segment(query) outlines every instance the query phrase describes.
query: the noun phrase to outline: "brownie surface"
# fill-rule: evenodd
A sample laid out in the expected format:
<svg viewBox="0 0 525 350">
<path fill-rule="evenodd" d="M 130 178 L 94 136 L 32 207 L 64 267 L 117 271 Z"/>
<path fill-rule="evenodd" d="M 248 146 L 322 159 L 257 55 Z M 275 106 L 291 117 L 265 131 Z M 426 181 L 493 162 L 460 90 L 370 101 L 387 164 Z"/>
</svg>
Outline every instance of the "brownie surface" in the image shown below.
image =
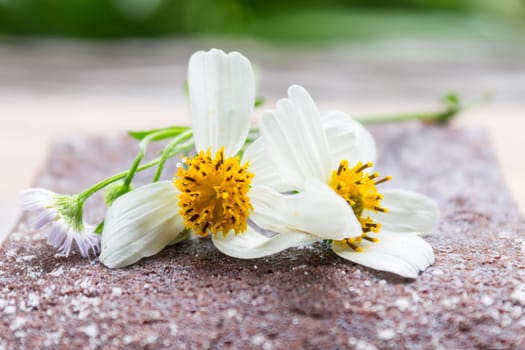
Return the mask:
<svg viewBox="0 0 525 350">
<path fill-rule="evenodd" d="M 373 127 L 380 155 L 375 168 L 383 175 L 392 175 L 394 180 L 380 187 L 414 190 L 430 196 L 439 203 L 442 213 L 441 225 L 427 239 L 434 248 L 437 262 L 413 281 L 356 265 L 337 256 L 323 243 L 259 259 L 243 260 L 228 257 L 216 250 L 208 238 L 190 240 L 168 248 L 157 255 L 124 269 L 109 270 L 97 262 L 81 258 L 77 251 L 68 257 L 59 257 L 38 232 L 29 230 L 27 215 L 22 217 L 0 250 L 0 349 L 68 348 L 132 348 L 337 349 L 341 348 L 374 349 L 402 348 L 411 349 L 525 348 L 525 223 L 505 185 L 486 133 L 478 130 L 466 130 L 408 123 Z M 74 193 L 115 172 L 125 170 L 133 159 L 137 144 L 125 137 L 113 138 L 72 138 L 55 144 L 34 184 L 63 193 Z M 97 222 L 105 211 L 99 195 L 86 204 L 87 221 Z M 151 171 L 139 176 L 137 185 L 151 178 Z M 173 160 L 164 175 L 168 178 L 174 169 Z"/>
</svg>

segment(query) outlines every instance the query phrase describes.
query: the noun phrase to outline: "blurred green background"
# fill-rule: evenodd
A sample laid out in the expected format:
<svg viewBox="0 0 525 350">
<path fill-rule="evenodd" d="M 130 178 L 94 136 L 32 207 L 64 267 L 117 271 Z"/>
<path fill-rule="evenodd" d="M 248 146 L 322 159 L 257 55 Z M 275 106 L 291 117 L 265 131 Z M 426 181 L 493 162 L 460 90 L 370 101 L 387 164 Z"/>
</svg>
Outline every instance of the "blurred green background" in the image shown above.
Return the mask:
<svg viewBox="0 0 525 350">
<path fill-rule="evenodd" d="M 511 42 L 522 39 L 525 34 L 525 0 L 378 0 L 374 1 L 356 0 L 327 0 L 323 1 L 303 0 L 268 0 L 264 1 L 250 0 L 0 0 L 0 36 L 52 36 L 85 38 L 180 37 L 210 35 L 246 36 L 272 40 L 315 42 L 345 39 L 361 39 L 397 37 L 407 35 L 436 39 L 478 39 Z"/>
</svg>

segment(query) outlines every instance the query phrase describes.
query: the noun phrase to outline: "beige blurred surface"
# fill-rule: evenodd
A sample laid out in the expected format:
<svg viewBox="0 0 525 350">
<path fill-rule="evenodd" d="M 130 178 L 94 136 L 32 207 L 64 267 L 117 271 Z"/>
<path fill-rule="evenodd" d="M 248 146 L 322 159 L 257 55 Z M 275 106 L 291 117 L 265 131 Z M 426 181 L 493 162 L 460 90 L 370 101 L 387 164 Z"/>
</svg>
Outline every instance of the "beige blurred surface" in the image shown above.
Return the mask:
<svg viewBox="0 0 525 350">
<path fill-rule="evenodd" d="M 254 63 L 260 77 L 260 94 L 268 99 L 264 107 L 270 108 L 276 99 L 285 95 L 287 86 L 298 82 L 308 89 L 323 109 L 342 109 L 354 115 L 364 115 L 439 108 L 436 99 L 444 92 L 455 90 L 468 99 L 490 92 L 493 98 L 490 104 L 469 110 L 454 122 L 454 127 L 476 127 L 488 130 L 495 150 L 508 185 L 521 209 L 525 212 L 525 164 L 523 155 L 525 122 L 525 53 L 517 51 L 496 51 L 485 48 L 458 48 L 446 51 L 421 43 L 386 43 L 364 46 L 340 46 L 324 50 L 270 48 L 261 44 L 243 43 L 238 48 L 230 42 L 131 42 L 119 44 L 76 44 L 60 42 L 32 42 L 22 45 L 0 44 L 0 116 L 2 123 L 2 135 L 0 139 L 0 163 L 2 167 L 2 180 L 0 184 L 0 236 L 7 234 L 19 212 L 16 195 L 29 185 L 45 158 L 51 143 L 57 139 L 101 135 L 114 136 L 133 129 L 147 129 L 176 124 L 190 124 L 182 86 L 185 79 L 187 59 L 195 49 L 214 46 L 242 50 Z"/>
</svg>

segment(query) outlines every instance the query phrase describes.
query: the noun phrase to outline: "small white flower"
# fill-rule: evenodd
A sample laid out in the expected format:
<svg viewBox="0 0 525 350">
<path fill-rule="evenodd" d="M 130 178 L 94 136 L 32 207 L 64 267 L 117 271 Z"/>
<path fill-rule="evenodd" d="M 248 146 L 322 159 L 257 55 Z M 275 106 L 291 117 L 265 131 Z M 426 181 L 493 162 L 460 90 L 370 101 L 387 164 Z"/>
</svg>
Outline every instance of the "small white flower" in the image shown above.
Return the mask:
<svg viewBox="0 0 525 350">
<path fill-rule="evenodd" d="M 44 230 L 44 235 L 47 239 L 48 244 L 59 250 L 62 255 L 69 256 L 73 241 L 75 241 L 82 257 L 87 258 L 92 255 L 95 256 L 100 252 L 100 235 L 94 233 L 95 227 L 85 224 L 82 220 L 82 209 L 81 204 L 73 196 L 60 195 L 48 190 L 40 188 L 30 188 L 21 193 L 20 198 L 21 207 L 23 211 L 35 213 L 35 217 L 30 224 L 34 230 Z"/>
<path fill-rule="evenodd" d="M 311 189 L 312 181 L 316 181 L 317 193 L 330 192 L 350 208 L 350 229 L 341 233 L 341 238 L 295 231 L 295 234 L 307 237 L 333 241 L 332 248 L 335 253 L 348 260 L 376 269 L 395 273 L 405 277 L 414 278 L 434 262 L 433 250 L 429 244 L 416 235 L 427 233 L 438 223 L 439 211 L 436 203 L 428 197 L 413 192 L 397 190 L 386 190 L 379 192 L 376 186 L 387 181 L 391 177 L 379 178 L 378 172 L 370 172 L 375 160 L 375 142 L 369 132 L 360 124 L 341 112 L 332 112 L 321 115 L 312 99 L 305 89 L 299 86 L 291 86 L 288 91 L 289 98 L 279 100 L 275 110 L 266 112 L 261 121 L 261 137 L 246 150 L 243 160 L 250 161 L 251 167 L 258 175 L 253 182 L 254 187 L 261 181 L 280 191 L 297 191 L 302 193 Z M 287 248 L 290 238 L 281 233 L 269 238 L 250 230 L 245 236 L 227 236 L 227 244 L 215 244 L 219 249 L 227 254 L 241 258 L 252 258 L 265 256 Z M 266 228 L 270 224 L 265 217 L 253 216 L 254 222 Z M 312 216 L 323 210 L 324 203 L 310 207 Z M 331 221 L 334 216 L 325 216 L 324 220 Z M 268 206 L 275 205 L 268 197 Z"/>
<path fill-rule="evenodd" d="M 302 193 L 295 195 L 283 195 L 262 181 L 249 184 L 260 175 L 252 170 L 249 163 L 242 163 L 236 155 L 244 144 L 249 131 L 255 98 L 255 84 L 253 71 L 250 62 L 238 52 L 227 53 L 213 49 L 207 52 L 198 52 L 191 56 L 188 72 L 188 80 L 190 103 L 197 156 L 186 160 L 178 170 L 174 180 L 150 184 L 137 189 L 117 199 L 107 213 L 102 239 L 102 252 L 99 258 L 102 263 L 111 268 L 123 267 L 157 253 L 166 246 L 186 238 L 189 229 L 202 236 L 211 233 L 215 245 L 223 247 L 229 244 L 228 236 L 255 236 L 249 233 L 254 230 L 247 224 L 249 219 L 257 220 L 260 227 L 288 234 L 264 245 L 265 252 L 280 251 L 283 244 L 289 247 L 311 242 L 313 236 L 324 236 L 331 239 L 343 239 L 342 233 L 351 230 L 351 210 L 346 203 L 332 191 L 319 190 L 318 180 L 309 181 Z"/>
</svg>

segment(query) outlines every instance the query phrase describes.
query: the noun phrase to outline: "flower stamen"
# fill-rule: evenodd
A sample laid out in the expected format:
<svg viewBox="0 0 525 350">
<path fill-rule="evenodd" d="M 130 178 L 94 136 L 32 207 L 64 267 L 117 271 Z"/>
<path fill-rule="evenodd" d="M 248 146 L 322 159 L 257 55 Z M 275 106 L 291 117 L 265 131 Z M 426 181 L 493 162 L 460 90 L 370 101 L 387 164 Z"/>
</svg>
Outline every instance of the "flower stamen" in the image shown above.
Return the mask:
<svg viewBox="0 0 525 350">
<path fill-rule="evenodd" d="M 375 182 L 375 185 L 377 185 L 391 180 L 392 178 L 392 176 L 387 176 Z"/>
<path fill-rule="evenodd" d="M 379 242 L 379 238 L 367 236 L 370 233 L 379 233 L 382 224 L 373 221 L 370 217 L 363 217 L 364 210 L 371 210 L 378 212 L 387 213 L 388 209 L 381 206 L 380 203 L 384 196 L 378 192 L 376 186 L 392 179 L 390 175 L 377 180 L 380 174 L 376 172 L 369 174 L 363 171 L 369 168 L 373 167 L 373 163 L 369 162 L 364 164 L 360 162 L 353 167 L 349 169 L 347 160 L 342 160 L 336 170 L 333 171 L 331 180 L 329 184 L 351 207 L 361 224 L 362 232 L 361 236 L 346 238 L 340 241 L 345 243 L 355 251 L 359 252 L 364 250 L 360 245 L 363 239 L 373 243 Z"/>
<path fill-rule="evenodd" d="M 211 151 L 202 151 L 192 159 L 183 159 L 184 166 L 178 168 L 174 184 L 181 192 L 178 196 L 179 212 L 184 218 L 186 227 L 193 230 L 197 235 L 205 236 L 209 233 L 215 235 L 220 232 L 225 235 L 232 231 L 238 234 L 246 231 L 248 214 L 253 208 L 247 195 L 251 181 L 254 175 L 247 170 L 249 163 L 241 165 L 238 157 L 225 158 L 223 147 L 216 154 L 214 158 L 211 157 Z"/>
</svg>

